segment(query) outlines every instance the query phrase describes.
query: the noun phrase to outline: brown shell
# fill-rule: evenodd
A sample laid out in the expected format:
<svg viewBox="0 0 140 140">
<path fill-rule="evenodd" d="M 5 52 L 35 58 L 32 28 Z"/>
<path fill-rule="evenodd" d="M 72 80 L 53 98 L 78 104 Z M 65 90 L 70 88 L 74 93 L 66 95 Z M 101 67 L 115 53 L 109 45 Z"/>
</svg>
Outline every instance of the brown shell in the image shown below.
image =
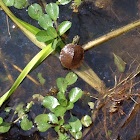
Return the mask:
<svg viewBox="0 0 140 140">
<path fill-rule="evenodd" d="M 67 44 L 61 51 L 60 55 L 60 59 L 61 63 L 63 66 L 64 67 L 70 69 L 75 69 L 79 67 L 80 67 L 80 66 L 82 63 L 84 59 L 84 49 L 79 45 Z"/>
</svg>

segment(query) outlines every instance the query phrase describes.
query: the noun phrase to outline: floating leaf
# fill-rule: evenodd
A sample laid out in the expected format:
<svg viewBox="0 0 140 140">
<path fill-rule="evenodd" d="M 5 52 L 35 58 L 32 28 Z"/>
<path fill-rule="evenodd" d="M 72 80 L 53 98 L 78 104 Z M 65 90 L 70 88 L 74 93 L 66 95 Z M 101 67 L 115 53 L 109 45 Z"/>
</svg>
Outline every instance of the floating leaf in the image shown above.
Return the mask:
<svg viewBox="0 0 140 140">
<path fill-rule="evenodd" d="M 75 83 L 77 81 L 78 77 L 75 73 L 71 72 L 69 72 L 66 76 L 65 78 L 67 82 L 67 85 L 71 85 Z"/>
<path fill-rule="evenodd" d="M 21 121 L 20 125 L 23 130 L 26 131 L 31 129 L 33 125 L 32 121 L 29 121 L 25 116 Z"/>
<path fill-rule="evenodd" d="M 88 115 L 86 115 L 82 117 L 81 122 L 85 127 L 89 127 L 92 123 L 91 117 Z"/>
<path fill-rule="evenodd" d="M 4 123 L 0 124 L 0 133 L 4 133 L 8 132 L 11 126 L 11 124 L 6 122 L 2 122 Z"/>
<path fill-rule="evenodd" d="M 43 31 L 40 31 L 35 35 L 37 40 L 41 42 L 44 42 L 49 41 L 53 39 L 52 37 L 48 35 L 47 31 L 41 30 Z"/>
<path fill-rule="evenodd" d="M 56 21 L 59 15 L 59 8 L 57 4 L 55 3 L 50 3 L 46 5 L 45 9 L 47 13 L 51 18 L 52 19 L 55 21 Z"/>
<path fill-rule="evenodd" d="M 71 125 L 71 131 L 73 132 L 77 132 L 81 131 L 82 127 L 81 121 L 76 117 L 72 115 L 71 116 L 69 122 L 70 127 Z"/>
<path fill-rule="evenodd" d="M 50 26 L 53 27 L 53 23 L 49 15 L 45 14 L 43 14 L 43 15 L 39 17 L 38 22 L 41 27 L 46 30 L 48 30 L 46 29 Z"/>
<path fill-rule="evenodd" d="M 4 118 L 0 117 L 0 125 L 3 123 L 3 119 Z"/>
<path fill-rule="evenodd" d="M 69 21 L 65 21 L 61 23 L 58 27 L 58 32 L 60 36 L 65 33 L 69 28 L 70 30 L 71 24 L 71 22 Z"/>
<path fill-rule="evenodd" d="M 22 9 L 28 6 L 28 4 L 29 4 L 27 0 L 15 0 L 14 3 L 14 7 L 18 9 Z M 10 0 L 10 1 L 11 1 L 12 0 Z"/>
<path fill-rule="evenodd" d="M 94 109 L 94 105 L 96 105 L 92 102 L 88 102 L 88 104 L 90 107 L 90 109 Z"/>
<path fill-rule="evenodd" d="M 42 85 L 44 84 L 46 80 L 42 77 L 42 73 L 38 73 L 37 76 L 39 80 Z"/>
<path fill-rule="evenodd" d="M 51 96 L 48 96 L 44 97 L 43 101 L 43 105 L 44 107 L 50 109 L 48 110 L 53 111 L 56 106 L 60 104 L 59 103 L 57 99 L 55 97 Z"/>
<path fill-rule="evenodd" d="M 30 6 L 29 5 L 28 12 L 29 16 L 34 19 L 37 20 L 43 15 L 43 12 L 41 6 L 38 4 L 35 3 L 33 4 Z"/>
<path fill-rule="evenodd" d="M 49 113 L 48 116 L 49 122 L 53 123 L 54 124 L 58 124 L 58 119 L 56 115 L 52 113 Z"/>
<path fill-rule="evenodd" d="M 46 31 L 49 36 L 53 38 L 53 39 L 57 37 L 57 33 L 54 27 L 48 27 L 47 31 Z"/>
<path fill-rule="evenodd" d="M 57 87 L 58 87 L 60 91 L 64 93 L 66 91 L 67 87 L 67 80 L 66 82 L 65 78 L 57 78 L 56 83 L 57 83 Z"/>
<path fill-rule="evenodd" d="M 54 112 L 57 117 L 60 117 L 58 116 L 63 117 L 66 111 L 66 107 L 64 107 L 60 105 L 59 105 L 55 108 Z"/>
<path fill-rule="evenodd" d="M 114 58 L 114 62 L 116 66 L 120 72 L 124 72 L 125 71 L 126 63 L 121 59 L 123 58 L 121 58 L 115 54 L 113 53 Z"/>
<path fill-rule="evenodd" d="M 49 121 L 48 114 L 41 114 L 35 117 L 35 122 L 38 126 L 38 123 L 43 122 L 48 122 Z"/>
<path fill-rule="evenodd" d="M 71 90 L 69 94 L 69 98 L 70 102 L 74 103 L 75 102 L 82 96 L 83 91 L 79 88 L 76 87 L 72 89 Z"/>
<path fill-rule="evenodd" d="M 6 4 L 5 5 L 9 7 L 14 5 L 14 1 L 16 0 L 4 0 L 2 1 Z"/>
<path fill-rule="evenodd" d="M 71 2 L 71 0 L 58 0 L 60 4 L 65 5 Z"/>
<path fill-rule="evenodd" d="M 51 125 L 46 122 L 39 122 L 37 126 L 37 127 L 40 132 L 44 132 L 48 130 L 51 126 L 52 128 L 52 125 Z"/>
</svg>

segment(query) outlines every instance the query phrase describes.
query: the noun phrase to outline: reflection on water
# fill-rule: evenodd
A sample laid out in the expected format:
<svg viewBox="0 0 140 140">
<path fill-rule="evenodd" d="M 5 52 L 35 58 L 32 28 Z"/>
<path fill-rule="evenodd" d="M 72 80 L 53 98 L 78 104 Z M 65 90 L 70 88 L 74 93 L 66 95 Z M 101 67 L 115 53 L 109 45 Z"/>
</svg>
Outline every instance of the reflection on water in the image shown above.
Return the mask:
<svg viewBox="0 0 140 140">
<path fill-rule="evenodd" d="M 68 38 L 67 42 L 71 42 L 72 38 L 77 34 L 81 37 L 80 40 L 80 44 L 83 44 L 104 34 L 110 31 L 134 21 L 134 20 L 139 19 L 139 9 L 140 1 L 126 0 L 119 1 L 117 0 L 109 0 L 103 6 L 102 0 L 95 0 L 83 2 L 79 9 L 79 13 L 72 13 L 72 10 L 68 10 L 68 6 L 60 6 L 60 13 L 59 22 L 66 20 L 72 20 L 72 27 L 68 33 Z M 0 48 L 2 54 L 0 58 L 0 95 L 3 95 L 12 85 L 20 73 L 13 65 L 15 65 L 20 68 L 23 69 L 26 65 L 36 53 L 38 53 L 39 49 L 25 37 L 25 36 L 17 27 L 13 28 L 14 24 L 9 18 L 9 30 L 12 38 L 10 38 L 7 27 L 6 14 L 2 11 L 0 11 Z M 114 75 L 118 74 L 113 61 L 113 52 L 121 57 L 127 64 L 127 70 L 129 70 L 129 67 L 132 62 L 136 58 L 139 64 L 140 60 L 139 54 L 140 52 L 140 27 L 139 27 L 127 33 L 89 50 L 85 54 L 85 61 L 96 73 L 106 84 L 106 86 L 110 88 L 114 86 Z M 46 79 L 45 85 L 38 85 L 28 78 L 25 79 L 20 86 L 14 93 L 11 97 L 2 107 L 0 112 L 0 116 L 2 116 L 8 121 L 12 118 L 7 117 L 3 111 L 6 106 L 14 106 L 22 101 L 26 103 L 30 101 L 33 94 L 37 94 L 46 95 L 49 91 L 50 87 L 57 86 L 55 81 L 57 77 L 65 76 L 68 72 L 67 70 L 63 69 L 58 59 L 54 56 L 50 56 L 36 69 L 29 75 L 36 81 L 39 82 L 37 75 L 38 73 L 42 73 L 42 77 Z M 113 115 L 112 122 L 117 125 L 116 129 L 111 127 L 110 121 L 108 121 L 107 127 L 115 138 L 120 137 L 120 139 L 135 139 L 139 137 L 140 127 L 140 122 L 139 118 L 140 112 L 137 113 L 132 120 L 126 127 L 121 129 L 121 131 L 118 130 L 120 121 L 127 116 L 135 103 L 131 100 L 123 102 L 124 111 L 127 115 L 122 115 L 120 120 L 117 113 Z M 46 133 L 41 133 L 37 132 L 35 128 L 28 132 L 21 130 L 18 123 L 7 133 L 0 136 L 4 139 L 56 139 L 56 133 L 51 129 Z M 98 118 L 91 130 L 92 134 L 85 138 L 87 139 L 105 139 L 105 132 L 102 121 L 104 117 L 102 110 L 98 114 Z M 82 99 L 76 103 L 75 107 L 72 112 L 74 114 L 80 117 L 86 114 L 90 114 L 89 107 L 83 103 Z M 35 21 L 29 18 L 25 10 L 19 10 L 12 8 L 11 9 L 18 17 L 34 25 L 38 24 Z M 73 86 L 77 86 L 83 90 L 91 93 L 92 94 L 96 94 L 96 91 L 87 84 L 81 79 L 79 78 L 78 82 Z M 45 110 L 38 104 L 34 106 L 33 105 L 31 113 L 29 113 L 29 116 L 32 120 L 37 115 L 43 112 Z M 137 65 L 132 65 L 130 72 L 132 72 L 136 69 Z M 95 99 L 90 99 L 87 96 L 87 100 L 95 101 Z M 94 4 L 100 2 L 98 6 Z M 137 81 L 139 81 L 139 77 L 137 77 Z M 111 117 L 108 114 L 107 118 Z M 29 135 L 31 137 L 24 137 Z M 131 128 L 134 128 L 132 132 Z M 136 86 L 139 88 L 139 85 Z"/>
</svg>

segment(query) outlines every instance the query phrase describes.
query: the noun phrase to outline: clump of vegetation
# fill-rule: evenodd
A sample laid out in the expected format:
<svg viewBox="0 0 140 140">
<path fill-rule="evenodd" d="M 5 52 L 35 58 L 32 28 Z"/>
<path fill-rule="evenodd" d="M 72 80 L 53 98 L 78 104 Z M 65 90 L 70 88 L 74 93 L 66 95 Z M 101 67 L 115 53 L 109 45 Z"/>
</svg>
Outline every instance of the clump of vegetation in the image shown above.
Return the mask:
<svg viewBox="0 0 140 140">
<path fill-rule="evenodd" d="M 10 110 L 14 110 L 14 115 L 16 115 L 17 113 L 18 118 L 14 121 L 11 123 L 5 122 L 1 116 L 0 119 L 0 132 L 3 133 L 8 132 L 11 126 L 16 123 L 20 120 L 20 125 L 22 129 L 26 131 L 31 129 L 33 126 L 37 128 L 40 132 L 44 132 L 48 130 L 49 128 L 53 127 L 56 132 L 57 132 L 59 136 L 59 140 L 65 139 L 69 139 L 68 131 L 69 132 L 70 132 L 72 136 L 76 139 L 80 139 L 82 136 L 82 125 L 86 126 L 84 127 L 88 127 L 91 125 L 92 121 L 90 116 L 86 115 L 81 118 L 81 120 L 75 116 L 74 116 L 70 113 L 69 121 L 67 123 L 65 120 L 65 115 L 68 110 L 72 110 L 74 106 L 74 103 L 78 101 L 81 97 L 83 93 L 83 92 L 80 88 L 76 87 L 72 88 L 68 94 L 67 87 L 70 85 L 74 84 L 77 80 L 77 75 L 72 72 L 71 72 L 67 74 L 65 78 L 61 77 L 56 80 L 57 86 L 59 90 L 57 94 L 57 97 L 51 96 L 47 96 L 43 97 L 43 96 L 37 94 L 33 95 L 33 99 L 37 98 L 41 100 L 43 105 L 46 109 L 50 110 L 50 113 L 46 114 L 45 113 L 37 115 L 34 120 L 34 122 L 30 121 L 28 117 L 28 113 L 33 104 L 35 103 L 32 101 L 25 106 L 25 104 L 23 103 L 19 103 L 15 109 L 11 107 L 9 107 L 5 108 L 6 114 L 10 113 Z"/>
</svg>

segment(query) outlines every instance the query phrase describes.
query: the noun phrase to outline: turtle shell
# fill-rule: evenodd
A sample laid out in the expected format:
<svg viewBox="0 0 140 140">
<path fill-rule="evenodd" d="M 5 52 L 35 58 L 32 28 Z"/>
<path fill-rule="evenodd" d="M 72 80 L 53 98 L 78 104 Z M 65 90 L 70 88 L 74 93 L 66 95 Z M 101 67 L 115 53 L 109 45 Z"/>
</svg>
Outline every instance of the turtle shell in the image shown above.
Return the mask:
<svg viewBox="0 0 140 140">
<path fill-rule="evenodd" d="M 63 66 L 64 67 L 68 69 L 75 69 L 79 67 L 80 67 L 80 66 L 82 63 L 84 59 L 84 50 L 80 45 L 68 44 L 61 50 L 60 55 L 60 59 L 61 63 Z"/>
</svg>

